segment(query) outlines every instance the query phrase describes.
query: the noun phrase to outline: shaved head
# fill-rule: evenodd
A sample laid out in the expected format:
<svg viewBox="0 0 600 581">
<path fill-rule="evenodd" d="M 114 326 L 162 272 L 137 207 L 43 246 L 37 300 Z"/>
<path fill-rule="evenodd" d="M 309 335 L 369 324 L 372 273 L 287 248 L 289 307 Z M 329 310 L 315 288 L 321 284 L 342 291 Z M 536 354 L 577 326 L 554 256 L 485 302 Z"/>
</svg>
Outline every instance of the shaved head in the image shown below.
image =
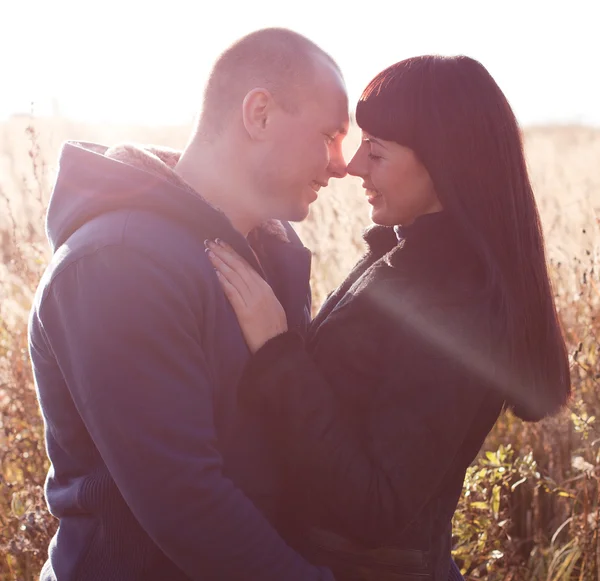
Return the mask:
<svg viewBox="0 0 600 581">
<path fill-rule="evenodd" d="M 280 28 L 267 28 L 252 33 L 240 39 L 223 52 L 214 65 L 205 88 L 202 112 L 197 129 L 204 137 L 216 136 L 230 120 L 236 111 L 240 111 L 243 100 L 250 91 L 257 88 L 266 89 L 281 108 L 294 114 L 313 91 L 317 82 L 316 70 L 320 62 L 334 68 L 342 76 L 338 65 L 329 55 L 309 39 L 291 30 Z"/>
<path fill-rule="evenodd" d="M 347 174 L 342 149 L 342 142 L 349 125 L 348 98 L 344 80 L 339 67 L 331 57 L 308 38 L 287 29 L 269 28 L 254 32 L 240 39 L 222 53 L 214 65 L 205 88 L 202 112 L 176 168 L 178 175 L 225 214 L 239 231 L 245 235 L 264 221 L 273 219 L 295 221 L 303 220 L 308 214 L 309 207 L 318 197 L 319 190 L 327 185 L 331 177 L 340 178 Z"/>
</svg>

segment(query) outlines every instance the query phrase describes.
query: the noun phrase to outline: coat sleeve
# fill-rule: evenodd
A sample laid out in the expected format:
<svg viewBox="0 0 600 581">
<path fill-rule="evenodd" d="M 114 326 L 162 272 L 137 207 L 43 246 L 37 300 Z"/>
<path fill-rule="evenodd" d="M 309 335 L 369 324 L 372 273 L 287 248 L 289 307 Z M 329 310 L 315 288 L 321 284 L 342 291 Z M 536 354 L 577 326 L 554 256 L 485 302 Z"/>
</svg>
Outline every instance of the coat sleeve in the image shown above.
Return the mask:
<svg viewBox="0 0 600 581">
<path fill-rule="evenodd" d="M 329 571 L 315 568 L 288 547 L 249 499 L 224 476 L 213 416 L 213 394 L 216 386 L 212 385 L 202 347 L 197 315 L 183 288 L 187 284 L 144 255 L 128 248 L 108 247 L 77 260 L 56 275 L 38 310 L 38 319 L 87 431 L 133 515 L 161 550 L 191 579 L 235 581 L 332 580 Z"/>
<path fill-rule="evenodd" d="M 367 307 L 354 317 L 353 305 L 336 310 L 319 330 L 314 350 L 307 352 L 300 337 L 291 332 L 275 337 L 253 356 L 245 371 L 243 389 L 245 403 L 268 415 L 267 423 L 275 433 L 283 456 L 302 487 L 309 491 L 311 502 L 316 502 L 358 538 L 373 546 L 380 546 L 412 522 L 436 492 L 448 471 L 452 470 L 472 422 L 486 402 L 488 393 L 473 377 L 467 352 L 461 353 L 461 336 L 450 337 L 444 318 L 434 317 L 431 309 L 426 317 L 418 320 L 414 312 L 378 312 Z M 344 404 L 367 391 L 366 400 L 354 399 L 359 413 Z"/>
</svg>

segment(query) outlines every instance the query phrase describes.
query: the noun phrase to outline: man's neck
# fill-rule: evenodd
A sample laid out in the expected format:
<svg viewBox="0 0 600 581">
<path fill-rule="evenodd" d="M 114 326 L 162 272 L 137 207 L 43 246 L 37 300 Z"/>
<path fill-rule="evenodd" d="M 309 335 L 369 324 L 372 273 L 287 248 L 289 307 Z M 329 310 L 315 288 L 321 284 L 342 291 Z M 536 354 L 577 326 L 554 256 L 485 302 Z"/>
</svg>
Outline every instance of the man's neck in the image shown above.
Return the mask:
<svg viewBox="0 0 600 581">
<path fill-rule="evenodd" d="M 174 169 L 175 173 L 197 192 L 210 204 L 225 214 L 232 224 L 234 228 L 245 236 L 262 222 L 261 218 L 251 213 L 244 202 L 249 198 L 247 190 L 247 180 L 240 179 L 241 172 L 236 169 L 234 157 L 208 144 L 204 146 L 195 145 L 192 150 L 189 146 L 183 153 L 179 161 Z M 246 192 L 243 185 L 246 181 Z"/>
</svg>

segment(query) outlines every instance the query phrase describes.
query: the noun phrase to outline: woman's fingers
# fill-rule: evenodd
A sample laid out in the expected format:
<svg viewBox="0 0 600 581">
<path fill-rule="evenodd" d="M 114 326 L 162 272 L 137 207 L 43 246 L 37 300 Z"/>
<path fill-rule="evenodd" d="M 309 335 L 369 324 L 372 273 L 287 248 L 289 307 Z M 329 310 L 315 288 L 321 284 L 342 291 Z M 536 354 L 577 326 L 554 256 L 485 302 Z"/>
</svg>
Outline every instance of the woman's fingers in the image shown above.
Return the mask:
<svg viewBox="0 0 600 581">
<path fill-rule="evenodd" d="M 210 248 L 207 248 L 207 254 L 213 266 L 217 272 L 225 281 L 235 289 L 244 303 L 247 303 L 251 292 L 250 288 L 244 278 L 239 272 L 232 268 L 222 259 L 220 254 Z"/>
<path fill-rule="evenodd" d="M 245 302 L 242 296 L 236 287 L 222 274 L 217 269 L 216 274 L 225 294 L 236 314 L 239 317 L 245 307 Z"/>
<path fill-rule="evenodd" d="M 284 310 L 268 283 L 245 261 L 227 245 L 207 241 L 206 245 L 209 257 L 225 294 L 232 306 L 240 324 L 245 340 L 253 353 L 272 337 L 287 330 L 287 318 Z"/>
<path fill-rule="evenodd" d="M 208 241 L 207 246 L 225 265 L 241 277 L 249 289 L 256 290 L 256 287 L 262 279 L 258 273 L 230 246 L 224 242 L 217 239 L 219 241 Z"/>
</svg>

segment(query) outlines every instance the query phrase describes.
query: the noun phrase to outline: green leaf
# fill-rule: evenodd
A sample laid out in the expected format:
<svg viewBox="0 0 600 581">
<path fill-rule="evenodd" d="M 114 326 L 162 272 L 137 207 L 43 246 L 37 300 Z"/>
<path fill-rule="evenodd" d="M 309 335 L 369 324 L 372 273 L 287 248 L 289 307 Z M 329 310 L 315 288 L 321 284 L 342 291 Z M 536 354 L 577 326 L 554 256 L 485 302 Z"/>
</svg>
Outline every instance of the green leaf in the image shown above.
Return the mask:
<svg viewBox="0 0 600 581">
<path fill-rule="evenodd" d="M 487 510 L 488 508 L 488 504 L 485 502 L 480 501 L 477 501 L 470 503 L 471 508 Z"/>
<path fill-rule="evenodd" d="M 499 519 L 498 518 L 500 507 L 500 497 L 501 487 L 496 485 L 492 490 L 492 509 L 495 519 Z"/>
<path fill-rule="evenodd" d="M 496 453 L 489 451 L 487 451 L 486 454 L 487 459 L 492 463 L 495 464 L 499 464 L 499 460 L 497 455 L 496 454 Z"/>
</svg>

